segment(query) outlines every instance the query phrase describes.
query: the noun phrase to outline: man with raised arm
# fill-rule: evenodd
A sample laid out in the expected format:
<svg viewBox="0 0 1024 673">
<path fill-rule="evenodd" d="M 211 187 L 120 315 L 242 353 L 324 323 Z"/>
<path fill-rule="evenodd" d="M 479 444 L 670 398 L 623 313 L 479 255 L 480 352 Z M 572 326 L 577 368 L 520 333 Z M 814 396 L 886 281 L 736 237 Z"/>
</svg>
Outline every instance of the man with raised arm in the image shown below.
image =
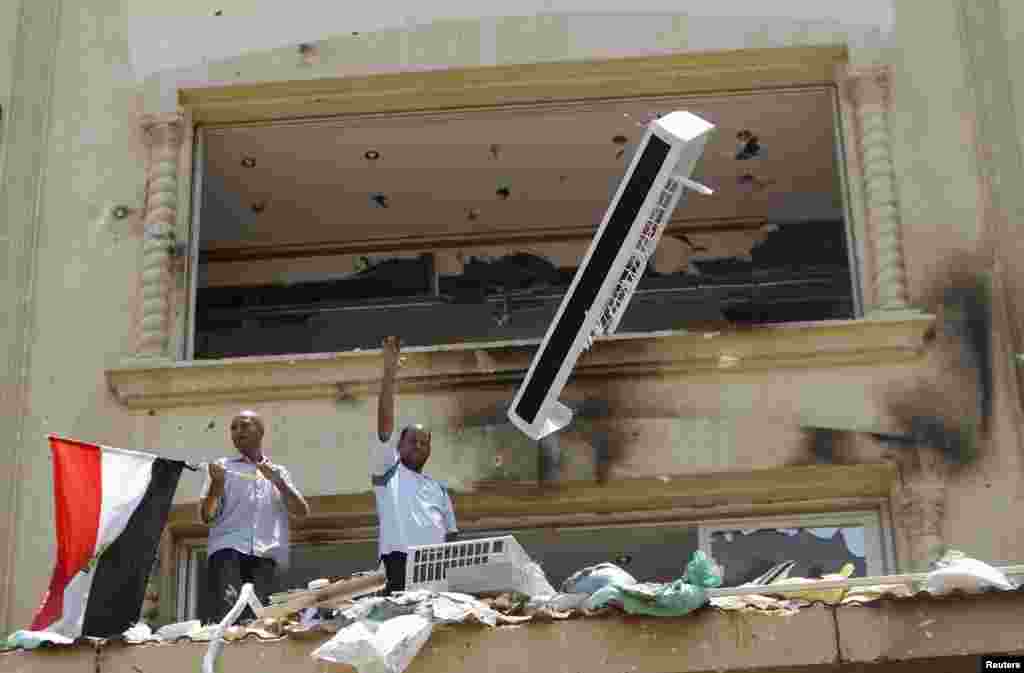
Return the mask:
<svg viewBox="0 0 1024 673">
<path fill-rule="evenodd" d="M 431 433 L 419 424 L 402 424 L 400 432 L 395 432 L 394 381 L 399 359 L 400 343 L 398 337 L 387 337 L 382 345 L 384 361 L 378 409 L 377 436 L 371 440 L 370 459 L 371 480 L 375 494 L 379 525 L 379 554 L 385 568 L 387 581 L 385 594 L 405 590 L 406 561 L 409 547 L 436 544 L 454 540 L 458 533 L 452 502 L 445 487 L 421 472 L 431 453 Z"/>
<path fill-rule="evenodd" d="M 265 456 L 262 447 L 264 424 L 259 415 L 251 411 L 242 411 L 231 421 L 230 434 L 239 455 L 210 462 L 200 501 L 200 519 L 210 527 L 207 551 L 210 589 L 213 593 L 213 606 L 204 619 L 207 623 L 220 621 L 234 604 L 243 584 L 251 582 L 260 600 L 265 603 L 275 587 L 278 567 L 287 565 L 289 552 L 289 518 L 301 519 L 308 515 L 309 507 L 284 466 L 273 463 Z"/>
</svg>

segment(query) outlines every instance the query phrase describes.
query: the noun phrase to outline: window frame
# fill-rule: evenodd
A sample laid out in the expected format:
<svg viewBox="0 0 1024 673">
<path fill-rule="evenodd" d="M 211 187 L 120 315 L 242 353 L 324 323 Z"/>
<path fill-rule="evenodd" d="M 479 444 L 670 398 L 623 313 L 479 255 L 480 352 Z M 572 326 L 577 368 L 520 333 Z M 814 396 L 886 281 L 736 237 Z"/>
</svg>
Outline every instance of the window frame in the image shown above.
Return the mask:
<svg viewBox="0 0 1024 673">
<path fill-rule="evenodd" d="M 136 355 L 106 370 L 107 381 L 116 398 L 130 409 L 142 410 L 215 404 L 240 398 L 276 401 L 359 395 L 372 387 L 361 371 L 379 369 L 379 350 L 195 361 L 182 359 L 193 354 L 194 288 L 197 281 L 196 255 L 183 253 L 198 240 L 199 221 L 192 214 L 199 181 L 195 172 L 204 150 L 197 131 L 206 125 L 260 123 L 332 116 L 464 110 L 501 106 L 662 96 L 711 95 L 737 91 L 826 86 L 838 91 L 837 111 L 841 118 L 837 156 L 846 185 L 842 192 L 854 237 L 850 252 L 864 253 L 851 273 L 862 307 L 877 293 L 866 285 L 875 275 L 879 251 L 900 262 L 898 239 L 879 241 L 866 222 L 877 214 L 865 198 L 864 141 L 856 123 L 859 114 L 875 104 L 859 93 L 862 83 L 885 77 L 884 69 L 851 69 L 846 45 L 699 52 L 575 62 L 567 61 L 382 74 L 342 78 L 179 89 L 176 115 L 143 115 L 143 128 L 170 128 L 172 132 L 149 133 L 153 146 L 146 173 L 167 170 L 169 156 L 177 156 L 176 200 L 171 198 L 172 180 L 146 181 L 147 200 L 167 205 L 160 217 L 173 222 L 172 238 L 182 243 L 175 254 L 147 256 L 147 272 L 138 276 L 139 296 L 147 298 L 138 317 L 139 341 Z M 607 337 L 594 344 L 591 358 L 604 360 L 593 372 L 605 378 L 671 372 L 687 374 L 719 369 L 726 351 L 750 352 L 731 372 L 756 371 L 767 382 L 778 369 L 900 363 L 918 360 L 935 317 L 914 311 L 901 311 L 882 320 L 864 319 L 786 324 L 724 334 L 713 340 L 717 355 L 697 357 L 702 335 L 676 332 Z M 423 348 L 434 366 L 412 386 L 404 375 L 399 391 L 511 382 L 521 379 L 539 339 Z M 471 349 L 479 359 L 511 365 L 484 372 L 462 354 Z M 784 357 L 758 345 L 766 340 L 785 345 Z M 155 272 L 155 265 L 166 265 L 171 283 Z M 145 249 L 159 250 L 158 241 L 147 238 Z M 576 373 L 587 375 L 585 364 Z"/>
<path fill-rule="evenodd" d="M 707 521 L 700 526 L 699 539 L 700 550 L 713 560 L 712 536 L 719 532 L 756 529 L 801 528 L 836 528 L 862 526 L 865 534 L 865 558 L 868 576 L 880 576 L 893 573 L 896 569 L 893 532 L 886 503 L 881 503 L 876 510 L 853 511 L 768 517 L 748 517 Z"/>
</svg>

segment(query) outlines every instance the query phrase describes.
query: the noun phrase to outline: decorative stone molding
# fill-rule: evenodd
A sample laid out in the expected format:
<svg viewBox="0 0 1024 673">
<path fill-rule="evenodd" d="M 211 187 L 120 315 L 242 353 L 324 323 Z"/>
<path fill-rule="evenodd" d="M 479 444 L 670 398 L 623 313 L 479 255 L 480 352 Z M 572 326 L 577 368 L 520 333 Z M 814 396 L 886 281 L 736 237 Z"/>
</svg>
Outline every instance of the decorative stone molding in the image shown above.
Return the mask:
<svg viewBox="0 0 1024 673">
<path fill-rule="evenodd" d="M 841 75 L 855 110 L 854 134 L 864 198 L 864 217 L 872 244 L 874 279 L 877 312 L 908 311 L 908 302 L 901 231 L 901 222 L 892 157 L 888 113 L 890 105 L 890 73 L 886 66 L 867 68 L 846 68 Z"/>
<path fill-rule="evenodd" d="M 164 115 L 145 115 L 140 124 L 150 150 L 147 171 L 142 274 L 141 287 L 142 301 L 137 349 L 137 356 L 147 358 L 167 358 L 171 320 L 170 316 L 172 287 L 171 276 L 172 248 L 177 217 L 179 158 L 183 135 L 184 120 L 180 114 Z"/>
<path fill-rule="evenodd" d="M 764 326 L 743 330 L 704 334 L 684 331 L 618 335 L 599 339 L 578 364 L 573 378 L 639 376 L 678 376 L 714 374 L 761 382 L 777 378 L 779 370 L 879 364 L 916 361 L 924 354 L 926 333 L 933 327 L 933 317 L 918 314 L 903 320 L 835 321 Z M 116 398 L 127 407 L 140 410 L 225 403 L 312 399 L 344 399 L 376 394 L 380 368 L 380 350 L 286 356 L 267 356 L 183 362 L 133 361 L 107 371 L 107 380 Z M 448 391 L 478 386 L 517 385 L 528 370 L 539 340 L 409 348 L 405 353 L 407 360 L 396 383 L 402 392 Z"/>
<path fill-rule="evenodd" d="M 475 482 L 466 490 L 454 489 L 460 524 L 465 531 L 553 525 L 607 525 L 661 521 L 696 521 L 736 517 L 763 517 L 877 509 L 891 491 L 898 474 L 892 463 L 865 463 L 845 466 L 833 465 L 792 466 L 746 471 L 672 475 L 655 478 L 623 478 L 602 485 L 590 480 L 561 480 L 555 488 L 541 486 L 536 482 Z M 312 514 L 294 525 L 291 532 L 293 544 L 324 536 L 330 539 L 357 539 L 375 534 L 376 514 L 373 493 L 367 492 L 308 496 Z M 166 526 L 172 545 L 203 543 L 209 530 L 198 521 L 195 501 L 173 505 Z"/>
</svg>

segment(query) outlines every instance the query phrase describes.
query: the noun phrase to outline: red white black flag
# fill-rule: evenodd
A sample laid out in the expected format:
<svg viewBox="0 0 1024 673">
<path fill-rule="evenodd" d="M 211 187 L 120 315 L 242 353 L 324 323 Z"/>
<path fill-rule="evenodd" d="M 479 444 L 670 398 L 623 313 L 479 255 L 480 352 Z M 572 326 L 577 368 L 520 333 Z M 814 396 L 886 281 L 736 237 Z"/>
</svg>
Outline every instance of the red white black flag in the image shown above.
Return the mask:
<svg viewBox="0 0 1024 673">
<path fill-rule="evenodd" d="M 145 589 L 184 463 L 138 452 L 122 450 L 65 439 L 50 437 L 54 470 L 55 512 L 58 549 L 56 566 L 47 592 L 31 626 L 32 631 L 49 631 L 72 638 L 85 637 L 108 638 L 122 634 L 138 620 L 145 593 Z"/>
</svg>

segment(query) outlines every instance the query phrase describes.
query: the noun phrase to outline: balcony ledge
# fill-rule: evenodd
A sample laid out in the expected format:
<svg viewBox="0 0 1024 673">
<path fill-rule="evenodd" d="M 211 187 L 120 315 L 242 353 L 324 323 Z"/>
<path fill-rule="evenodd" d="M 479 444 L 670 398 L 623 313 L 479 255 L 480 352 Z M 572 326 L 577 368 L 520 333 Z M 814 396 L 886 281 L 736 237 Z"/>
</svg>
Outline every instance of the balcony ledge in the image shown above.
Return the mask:
<svg viewBox="0 0 1024 673">
<path fill-rule="evenodd" d="M 775 370 L 882 365 L 911 362 L 924 356 L 925 335 L 934 323 L 934 315 L 904 314 L 894 318 L 783 324 L 713 332 L 678 331 L 610 336 L 596 340 L 592 349 L 580 358 L 572 378 L 707 375 L 770 381 Z M 251 402 L 320 399 L 350 399 L 375 392 L 381 365 L 380 349 L 331 353 L 181 362 L 156 359 L 129 360 L 105 372 L 114 396 L 129 409 L 144 410 L 242 401 Z M 398 379 L 399 392 L 422 392 L 469 387 L 511 386 L 522 380 L 541 340 L 526 340 L 408 348 Z"/>
<path fill-rule="evenodd" d="M 840 673 L 869 670 L 906 672 L 979 670 L 981 655 L 1020 655 L 1024 650 L 1024 637 L 1017 626 L 1024 596 L 1019 591 L 948 599 L 917 597 L 881 600 L 870 607 L 851 606 L 829 607 L 818 604 L 782 617 L 755 611 L 737 613 L 706 609 L 678 618 L 617 617 L 587 618 L 495 628 L 472 625 L 438 626 L 407 670 L 411 673 L 443 673 L 518 671 L 586 671 L 596 673 L 706 672 L 711 670 Z M 208 643 L 186 643 L 133 645 L 115 642 L 0 653 L 0 672 L 43 673 L 98 670 L 141 671 L 156 673 L 196 669 Z M 309 654 L 331 636 L 318 633 L 303 639 L 286 638 L 269 641 L 248 638 L 227 644 L 225 670 L 282 671 L 317 671 L 321 673 L 355 673 L 353 668 L 312 660 Z"/>
</svg>

